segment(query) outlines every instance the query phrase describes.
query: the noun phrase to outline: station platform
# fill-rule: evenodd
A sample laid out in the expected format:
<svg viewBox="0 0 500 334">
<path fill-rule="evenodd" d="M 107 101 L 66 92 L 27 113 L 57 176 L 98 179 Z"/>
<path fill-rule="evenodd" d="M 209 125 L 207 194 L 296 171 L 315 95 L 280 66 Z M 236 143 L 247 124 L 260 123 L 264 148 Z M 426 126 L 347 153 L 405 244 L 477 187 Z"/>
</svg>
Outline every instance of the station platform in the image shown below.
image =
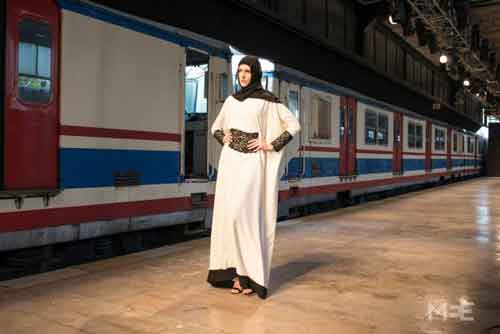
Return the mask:
<svg viewBox="0 0 500 334">
<path fill-rule="evenodd" d="M 255 296 L 232 295 L 228 289 L 213 288 L 206 282 L 210 240 L 206 238 L 18 279 L 0 282 L 0 333 L 194 333 L 340 333 L 424 333 L 433 334 L 456 333 L 500 333 L 500 178 L 479 178 L 332 211 L 280 222 L 277 230 L 268 299 L 263 300 Z"/>
</svg>

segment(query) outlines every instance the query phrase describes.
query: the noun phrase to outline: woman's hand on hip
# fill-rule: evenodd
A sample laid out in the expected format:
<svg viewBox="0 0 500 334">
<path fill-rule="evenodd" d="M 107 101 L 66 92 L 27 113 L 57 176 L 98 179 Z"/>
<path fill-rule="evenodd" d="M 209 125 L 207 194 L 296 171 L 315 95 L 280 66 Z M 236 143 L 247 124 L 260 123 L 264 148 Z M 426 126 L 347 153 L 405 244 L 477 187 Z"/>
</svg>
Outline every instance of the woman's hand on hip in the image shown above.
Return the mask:
<svg viewBox="0 0 500 334">
<path fill-rule="evenodd" d="M 226 143 L 230 143 L 232 140 L 232 134 L 230 133 L 228 133 L 224 135 L 223 142 Z"/>
<path fill-rule="evenodd" d="M 264 142 L 265 141 L 259 141 L 259 139 L 252 139 L 248 141 L 248 145 L 247 147 L 255 152 L 260 151 L 258 150 L 269 151 L 273 150 L 273 146 Z"/>
</svg>

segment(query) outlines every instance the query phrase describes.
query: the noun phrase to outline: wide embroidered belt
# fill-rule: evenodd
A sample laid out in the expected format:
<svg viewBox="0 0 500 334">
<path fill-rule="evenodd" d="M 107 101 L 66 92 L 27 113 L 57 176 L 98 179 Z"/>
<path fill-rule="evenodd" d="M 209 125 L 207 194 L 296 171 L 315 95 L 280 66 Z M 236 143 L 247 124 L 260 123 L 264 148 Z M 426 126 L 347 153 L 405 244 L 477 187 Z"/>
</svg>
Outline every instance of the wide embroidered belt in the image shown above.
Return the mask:
<svg viewBox="0 0 500 334">
<path fill-rule="evenodd" d="M 248 149 L 248 143 L 250 140 L 258 138 L 258 132 L 247 132 L 237 129 L 231 128 L 230 131 L 232 136 L 232 140 L 229 144 L 229 147 L 240 152 L 245 153 L 254 153 L 258 152 L 251 149 Z"/>
</svg>

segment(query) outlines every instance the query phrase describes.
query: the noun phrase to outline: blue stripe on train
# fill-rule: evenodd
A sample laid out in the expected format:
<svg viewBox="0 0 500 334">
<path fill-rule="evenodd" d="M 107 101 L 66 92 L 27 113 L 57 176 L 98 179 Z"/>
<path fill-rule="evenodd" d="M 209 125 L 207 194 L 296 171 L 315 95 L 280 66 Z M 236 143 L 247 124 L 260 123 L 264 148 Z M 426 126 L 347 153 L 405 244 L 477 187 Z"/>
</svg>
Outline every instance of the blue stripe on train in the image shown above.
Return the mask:
<svg viewBox="0 0 500 334">
<path fill-rule="evenodd" d="M 304 178 L 318 177 L 337 176 L 339 175 L 339 158 L 306 157 L 304 162 L 305 166 Z M 388 173 L 392 172 L 392 159 L 357 159 L 357 175 L 376 173 Z M 288 165 L 288 177 L 298 177 L 301 171 L 300 160 L 299 158 L 292 158 Z M 282 176 L 280 180 L 286 180 L 286 177 Z M 313 168 L 314 167 L 315 172 L 313 175 Z"/>
<path fill-rule="evenodd" d="M 447 168 L 447 159 L 433 159 L 432 162 L 432 169 L 438 169 Z"/>
<path fill-rule="evenodd" d="M 180 156 L 178 151 L 152 151 L 136 150 L 102 149 L 64 148 L 60 150 L 60 183 L 62 188 L 75 188 L 114 186 L 114 172 L 120 172 L 135 171 L 139 173 L 140 184 L 165 184 L 178 182 L 178 176 Z"/>
<path fill-rule="evenodd" d="M 425 159 L 403 159 L 403 170 L 405 171 L 424 170 L 425 168 Z"/>
<path fill-rule="evenodd" d="M 466 166 L 466 160 L 462 159 L 452 159 L 452 166 L 455 167 L 462 167 Z"/>
<path fill-rule="evenodd" d="M 313 157 L 306 157 L 304 160 L 304 172 L 303 177 L 306 178 L 316 177 L 339 176 L 339 158 Z M 288 177 L 292 178 L 301 176 L 301 158 L 292 158 L 288 163 Z M 285 180 L 288 178 L 282 175 L 280 179 Z M 314 175 L 313 174 L 313 169 L 315 170 Z"/>
<path fill-rule="evenodd" d="M 357 174 L 359 175 L 375 173 L 389 173 L 393 171 L 392 159 L 371 159 L 361 158 L 357 160 Z"/>
</svg>

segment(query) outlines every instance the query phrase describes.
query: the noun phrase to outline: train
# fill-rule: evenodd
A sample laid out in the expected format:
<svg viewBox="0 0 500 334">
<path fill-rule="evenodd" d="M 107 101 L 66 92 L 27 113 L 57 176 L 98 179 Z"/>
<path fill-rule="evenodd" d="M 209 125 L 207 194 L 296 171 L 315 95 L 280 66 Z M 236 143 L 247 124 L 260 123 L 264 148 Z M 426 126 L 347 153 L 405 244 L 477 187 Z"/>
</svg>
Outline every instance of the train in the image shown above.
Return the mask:
<svg viewBox="0 0 500 334">
<path fill-rule="evenodd" d="M 236 90 L 235 65 L 244 53 L 235 46 L 186 30 L 151 21 L 83 0 L 5 0 L 0 10 L 2 90 L 0 116 L 0 167 L 0 252 L 46 247 L 173 226 L 184 226 L 184 233 L 210 230 L 220 145 L 208 131 L 226 98 Z M 482 139 L 477 134 L 371 97 L 266 59 L 264 64 L 263 87 L 274 93 L 299 119 L 303 131 L 284 147 L 284 171 L 280 178 L 278 216 L 281 220 L 303 214 L 323 204 L 338 206 L 364 200 L 375 194 L 395 194 L 401 190 L 432 183 L 436 184 L 480 175 L 483 158 Z"/>
</svg>

